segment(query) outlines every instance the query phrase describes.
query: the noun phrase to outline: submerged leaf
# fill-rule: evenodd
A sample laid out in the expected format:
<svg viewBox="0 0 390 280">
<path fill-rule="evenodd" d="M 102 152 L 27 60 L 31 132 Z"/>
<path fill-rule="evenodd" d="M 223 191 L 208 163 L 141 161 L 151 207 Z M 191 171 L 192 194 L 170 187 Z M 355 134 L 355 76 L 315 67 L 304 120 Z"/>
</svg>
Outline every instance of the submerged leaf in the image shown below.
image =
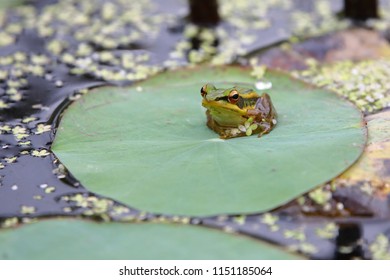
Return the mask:
<svg viewBox="0 0 390 280">
<path fill-rule="evenodd" d="M 95 223 L 75 220 L 48 220 L 29 225 L 25 225 L 17 229 L 4 229 L 0 231 L 0 259 L 132 259 L 262 259 L 299 259 L 301 256 L 290 253 L 261 241 L 238 235 L 225 233 L 218 230 L 188 225 L 146 223 L 142 224 L 108 223 L 99 224 Z"/>
</svg>

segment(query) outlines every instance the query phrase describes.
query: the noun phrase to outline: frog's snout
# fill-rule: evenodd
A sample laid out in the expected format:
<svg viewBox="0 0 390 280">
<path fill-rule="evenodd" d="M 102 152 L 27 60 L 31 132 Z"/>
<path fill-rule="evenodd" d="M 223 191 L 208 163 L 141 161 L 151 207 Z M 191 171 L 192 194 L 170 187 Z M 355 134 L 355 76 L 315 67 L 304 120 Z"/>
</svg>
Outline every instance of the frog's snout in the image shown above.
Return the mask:
<svg viewBox="0 0 390 280">
<path fill-rule="evenodd" d="M 200 89 L 200 93 L 203 98 L 206 98 L 207 92 L 206 87 L 207 89 L 207 85 L 205 85 Z"/>
</svg>

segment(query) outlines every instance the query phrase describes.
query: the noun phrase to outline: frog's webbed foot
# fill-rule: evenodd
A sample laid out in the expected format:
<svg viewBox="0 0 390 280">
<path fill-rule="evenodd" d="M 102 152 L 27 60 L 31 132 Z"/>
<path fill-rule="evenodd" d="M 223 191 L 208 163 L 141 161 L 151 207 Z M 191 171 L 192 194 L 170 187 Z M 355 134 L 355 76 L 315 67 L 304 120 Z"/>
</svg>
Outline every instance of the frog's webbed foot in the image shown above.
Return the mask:
<svg viewBox="0 0 390 280">
<path fill-rule="evenodd" d="M 266 122 L 259 122 L 261 123 L 256 123 L 258 126 L 260 130 L 260 131 L 258 135 L 258 137 L 264 136 L 263 135 L 268 133 L 272 130 L 273 126 L 270 123 Z"/>
</svg>

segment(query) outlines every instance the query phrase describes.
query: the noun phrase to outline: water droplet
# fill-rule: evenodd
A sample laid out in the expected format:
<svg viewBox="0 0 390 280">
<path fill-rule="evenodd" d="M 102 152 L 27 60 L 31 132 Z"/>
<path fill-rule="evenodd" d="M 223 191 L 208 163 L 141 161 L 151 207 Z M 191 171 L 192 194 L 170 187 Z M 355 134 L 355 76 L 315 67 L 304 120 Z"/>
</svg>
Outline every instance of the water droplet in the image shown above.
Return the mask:
<svg viewBox="0 0 390 280">
<path fill-rule="evenodd" d="M 57 80 L 55 83 L 56 87 L 63 87 L 63 82 L 61 80 Z"/>
<path fill-rule="evenodd" d="M 216 142 L 223 142 L 226 140 L 219 138 L 210 138 L 212 139 L 208 139 L 205 141 Z"/>
<path fill-rule="evenodd" d="M 260 79 L 262 80 L 257 81 L 255 84 L 256 89 L 260 90 L 264 90 L 271 89 L 272 87 L 272 82 L 269 81 L 265 79 Z"/>
<path fill-rule="evenodd" d="M 45 79 L 49 81 L 52 81 L 53 77 L 53 75 L 48 73 L 45 74 Z"/>
</svg>

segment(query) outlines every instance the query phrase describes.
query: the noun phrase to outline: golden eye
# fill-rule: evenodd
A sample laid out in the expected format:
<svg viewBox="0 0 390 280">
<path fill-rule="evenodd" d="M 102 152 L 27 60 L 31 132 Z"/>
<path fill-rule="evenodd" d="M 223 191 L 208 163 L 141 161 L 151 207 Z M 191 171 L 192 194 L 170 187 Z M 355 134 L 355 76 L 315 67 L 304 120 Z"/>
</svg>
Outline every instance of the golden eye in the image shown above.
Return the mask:
<svg viewBox="0 0 390 280">
<path fill-rule="evenodd" d="M 237 102 L 239 98 L 239 94 L 236 90 L 232 90 L 229 94 L 228 98 L 229 102 L 234 104 L 237 103 Z"/>
<path fill-rule="evenodd" d="M 202 97 L 205 97 L 207 93 L 206 90 L 206 85 L 205 85 L 201 88 L 200 92 Z"/>
</svg>

